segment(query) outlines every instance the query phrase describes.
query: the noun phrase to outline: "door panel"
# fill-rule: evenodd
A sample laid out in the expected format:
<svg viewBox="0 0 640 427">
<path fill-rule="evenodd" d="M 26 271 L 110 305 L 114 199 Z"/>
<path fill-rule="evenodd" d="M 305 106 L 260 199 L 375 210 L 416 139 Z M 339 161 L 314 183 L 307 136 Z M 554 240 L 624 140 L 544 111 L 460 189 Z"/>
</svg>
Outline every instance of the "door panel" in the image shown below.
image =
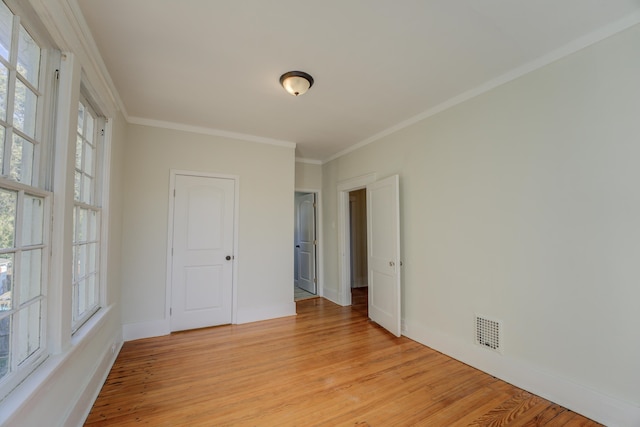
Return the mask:
<svg viewBox="0 0 640 427">
<path fill-rule="evenodd" d="M 296 244 L 296 250 L 297 270 L 298 278 L 297 285 L 308 292 L 315 294 L 317 293 L 316 280 L 316 241 L 315 218 L 315 194 L 311 193 L 298 196 L 296 196 L 296 227 L 298 231 L 298 241 Z"/>
<path fill-rule="evenodd" d="M 218 266 L 194 266 L 192 267 L 185 267 L 184 271 L 185 275 L 184 281 L 185 285 L 185 301 L 184 306 L 186 311 L 201 310 L 215 307 L 217 308 L 223 306 L 223 299 L 220 291 L 221 287 L 211 287 L 210 283 L 219 283 L 223 280 L 222 273 L 223 269 Z"/>
<path fill-rule="evenodd" d="M 397 336 L 401 335 L 400 241 L 399 214 L 399 176 L 394 176 L 378 181 L 367 186 L 367 220 L 368 242 L 369 291 L 369 317 L 374 321 Z"/>
<path fill-rule="evenodd" d="M 229 179 L 184 175 L 176 175 L 175 180 L 173 231 L 172 285 L 171 316 L 171 330 L 176 331 L 232 323 L 232 293 L 234 209 L 235 180 Z"/>
</svg>

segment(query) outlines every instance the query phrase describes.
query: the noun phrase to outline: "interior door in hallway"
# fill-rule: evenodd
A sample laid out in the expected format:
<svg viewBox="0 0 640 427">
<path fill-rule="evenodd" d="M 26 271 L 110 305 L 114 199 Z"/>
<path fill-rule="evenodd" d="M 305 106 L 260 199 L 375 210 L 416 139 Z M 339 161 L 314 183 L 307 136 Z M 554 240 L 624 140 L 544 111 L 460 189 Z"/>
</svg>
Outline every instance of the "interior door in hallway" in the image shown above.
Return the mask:
<svg viewBox="0 0 640 427">
<path fill-rule="evenodd" d="M 173 254 L 172 258 L 170 319 L 172 331 L 191 329 L 232 323 L 232 304 L 234 232 L 235 183 L 233 179 L 186 175 L 175 175 L 173 209 Z"/>
<path fill-rule="evenodd" d="M 369 286 L 369 318 L 397 336 L 401 336 L 401 295 L 399 198 L 399 178 L 397 174 L 388 178 L 367 185 L 367 215 Z"/>
<path fill-rule="evenodd" d="M 305 194 L 296 195 L 296 234 L 298 239 L 295 249 L 296 253 L 295 257 L 298 277 L 297 286 L 313 294 L 317 294 L 316 265 L 316 249 L 317 245 L 316 234 L 315 193 L 307 193 Z"/>
</svg>

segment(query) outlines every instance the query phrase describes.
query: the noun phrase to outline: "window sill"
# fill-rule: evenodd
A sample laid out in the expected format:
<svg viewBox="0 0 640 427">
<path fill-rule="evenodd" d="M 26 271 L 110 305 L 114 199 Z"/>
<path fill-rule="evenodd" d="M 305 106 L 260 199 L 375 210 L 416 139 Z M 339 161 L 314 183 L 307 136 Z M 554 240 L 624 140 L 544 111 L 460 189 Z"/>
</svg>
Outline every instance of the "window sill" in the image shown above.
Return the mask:
<svg viewBox="0 0 640 427">
<path fill-rule="evenodd" d="M 66 362 L 79 352 L 81 352 L 106 323 L 114 306 L 110 306 L 100 310 L 80 328 L 72 338 L 70 346 L 59 354 L 50 355 L 21 383 L 8 394 L 0 403 L 2 410 L 0 414 L 0 425 L 4 425 L 8 421 L 28 403 L 35 399 L 42 398 L 47 391 L 49 386 L 53 386 L 55 381 L 62 380 L 66 369 L 70 368 Z"/>
</svg>

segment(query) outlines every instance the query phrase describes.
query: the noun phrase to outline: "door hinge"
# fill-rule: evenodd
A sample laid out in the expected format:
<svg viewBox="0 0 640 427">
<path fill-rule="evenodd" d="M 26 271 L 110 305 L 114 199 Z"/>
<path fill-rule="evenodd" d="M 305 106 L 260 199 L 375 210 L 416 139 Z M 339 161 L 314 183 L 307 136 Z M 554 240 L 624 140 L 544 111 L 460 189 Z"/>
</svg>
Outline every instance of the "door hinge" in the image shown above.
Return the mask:
<svg viewBox="0 0 640 427">
<path fill-rule="evenodd" d="M 317 206 L 317 205 L 314 201 L 313 206 L 315 209 Z"/>
<path fill-rule="evenodd" d="M 173 194 L 174 199 L 176 195 L 176 191 L 174 188 L 173 193 Z"/>
<path fill-rule="evenodd" d="M 172 308 L 170 308 L 170 317 L 172 314 Z"/>
<path fill-rule="evenodd" d="M 314 284 L 317 284 L 317 278 L 314 278 L 313 280 Z"/>
<path fill-rule="evenodd" d="M 316 241 L 315 239 L 313 242 L 314 245 L 317 245 L 318 243 L 317 239 Z"/>
<path fill-rule="evenodd" d="M 60 72 L 57 68 L 54 73 L 55 79 L 55 80 L 59 80 L 60 74 Z"/>
<path fill-rule="evenodd" d="M 173 246 L 171 249 L 171 255 L 173 258 L 174 251 Z"/>
</svg>

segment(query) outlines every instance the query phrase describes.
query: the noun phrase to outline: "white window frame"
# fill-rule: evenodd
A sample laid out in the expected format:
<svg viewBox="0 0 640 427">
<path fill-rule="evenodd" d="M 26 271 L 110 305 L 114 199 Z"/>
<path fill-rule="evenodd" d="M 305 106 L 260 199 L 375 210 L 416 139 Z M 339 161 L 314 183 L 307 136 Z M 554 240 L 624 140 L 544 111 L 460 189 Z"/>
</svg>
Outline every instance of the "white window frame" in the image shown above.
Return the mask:
<svg viewBox="0 0 640 427">
<path fill-rule="evenodd" d="M 81 94 L 79 102 L 94 120 L 93 139 L 93 175 L 87 174 L 85 168 L 86 159 L 83 151 L 80 169 L 75 162 L 77 145 L 74 145 L 74 161 L 73 166 L 74 174 L 88 175 L 92 177 L 93 184 L 90 190 L 92 197 L 91 202 L 81 201 L 84 188 L 81 184 L 81 200 L 75 200 L 75 178 L 74 185 L 73 210 L 74 214 L 73 247 L 72 254 L 77 254 L 76 248 L 92 244 L 95 245 L 96 251 L 94 258 L 95 269 L 79 277 L 74 274 L 72 280 L 72 334 L 74 334 L 94 315 L 105 305 L 104 289 L 103 254 L 106 250 L 104 245 L 103 204 L 104 163 L 105 165 L 104 150 L 106 140 L 105 133 L 106 119 L 99 114 L 85 95 Z M 79 282 L 91 276 L 94 278 L 93 292 L 96 303 L 80 314 L 78 308 L 79 300 L 76 294 Z M 95 239 L 79 241 L 77 223 L 81 211 L 92 212 L 96 213 L 96 228 L 93 232 Z M 76 138 L 82 138 L 82 145 L 88 143 L 86 132 L 86 120 L 83 120 L 82 131 L 76 131 Z M 78 261 L 74 255 L 74 270 Z"/>
<path fill-rule="evenodd" d="M 47 339 L 48 293 L 49 253 L 50 243 L 51 193 L 0 178 L 0 186 L 4 189 L 18 192 L 18 196 L 16 217 L 14 254 L 13 271 L 19 271 L 21 263 L 21 256 L 24 251 L 38 249 L 42 250 L 41 278 L 42 284 L 41 295 L 26 302 L 20 307 L 0 313 L 0 319 L 9 316 L 19 317 L 18 313 L 31 305 L 39 302 L 41 303 L 40 338 L 39 348 L 20 363 L 12 356 L 9 371 L 0 381 L 0 399 L 7 395 L 44 361 L 49 356 Z M 22 200 L 26 194 L 42 198 L 44 202 L 43 211 L 43 244 L 28 246 L 22 245 L 19 232 L 22 228 L 21 219 Z M 12 284 L 12 299 L 16 302 L 20 300 L 20 285 L 19 280 L 14 280 Z M 13 334 L 10 345 L 13 352 L 19 348 L 19 334 Z"/>
<path fill-rule="evenodd" d="M 33 144 L 32 173 L 31 181 L 28 185 L 9 178 L 9 173 L 0 177 L 0 187 L 18 193 L 14 242 L 14 248 L 6 252 L 14 252 L 14 271 L 19 271 L 22 253 L 26 250 L 40 249 L 42 253 L 41 266 L 41 292 L 39 296 L 23 303 L 17 310 L 15 305 L 19 299 L 19 276 L 12 284 L 12 297 L 14 301 L 14 308 L 3 314 L 19 318 L 18 313 L 34 303 L 41 303 L 39 348 L 18 364 L 16 360 L 11 361 L 10 370 L 0 381 L 0 400 L 4 398 L 41 364 L 49 355 L 49 347 L 47 326 L 49 313 L 49 286 L 52 206 L 53 194 L 45 189 L 49 187 L 51 167 L 47 165 L 53 161 L 49 153 L 51 145 L 47 142 L 52 135 L 53 98 L 55 89 L 54 62 L 49 45 L 42 42 L 42 38 L 30 28 L 29 23 L 21 19 L 22 13 L 18 4 L 11 0 L 3 2 L 14 15 L 13 20 L 11 51 L 9 61 L 0 58 L 1 63 L 9 69 L 8 94 L 15 90 L 15 81 L 19 80 L 37 95 L 34 137 L 12 128 L 14 104 L 11 100 L 7 100 L 7 117 L 2 123 L 9 132 L 5 132 L 5 141 L 14 133 Z M 38 82 L 38 89 L 19 75 L 17 71 L 17 54 L 13 51 L 18 48 L 16 39 L 21 27 L 28 32 L 40 49 L 40 58 Z M 42 198 L 43 202 L 42 244 L 26 246 L 21 243 L 22 225 L 21 211 L 24 194 Z M 5 154 L 3 159 L 4 171 L 8 171 L 11 149 L 11 144 L 5 145 L 3 140 L 2 148 Z M 11 343 L 13 356 L 18 350 L 19 334 L 13 334 Z"/>
</svg>

